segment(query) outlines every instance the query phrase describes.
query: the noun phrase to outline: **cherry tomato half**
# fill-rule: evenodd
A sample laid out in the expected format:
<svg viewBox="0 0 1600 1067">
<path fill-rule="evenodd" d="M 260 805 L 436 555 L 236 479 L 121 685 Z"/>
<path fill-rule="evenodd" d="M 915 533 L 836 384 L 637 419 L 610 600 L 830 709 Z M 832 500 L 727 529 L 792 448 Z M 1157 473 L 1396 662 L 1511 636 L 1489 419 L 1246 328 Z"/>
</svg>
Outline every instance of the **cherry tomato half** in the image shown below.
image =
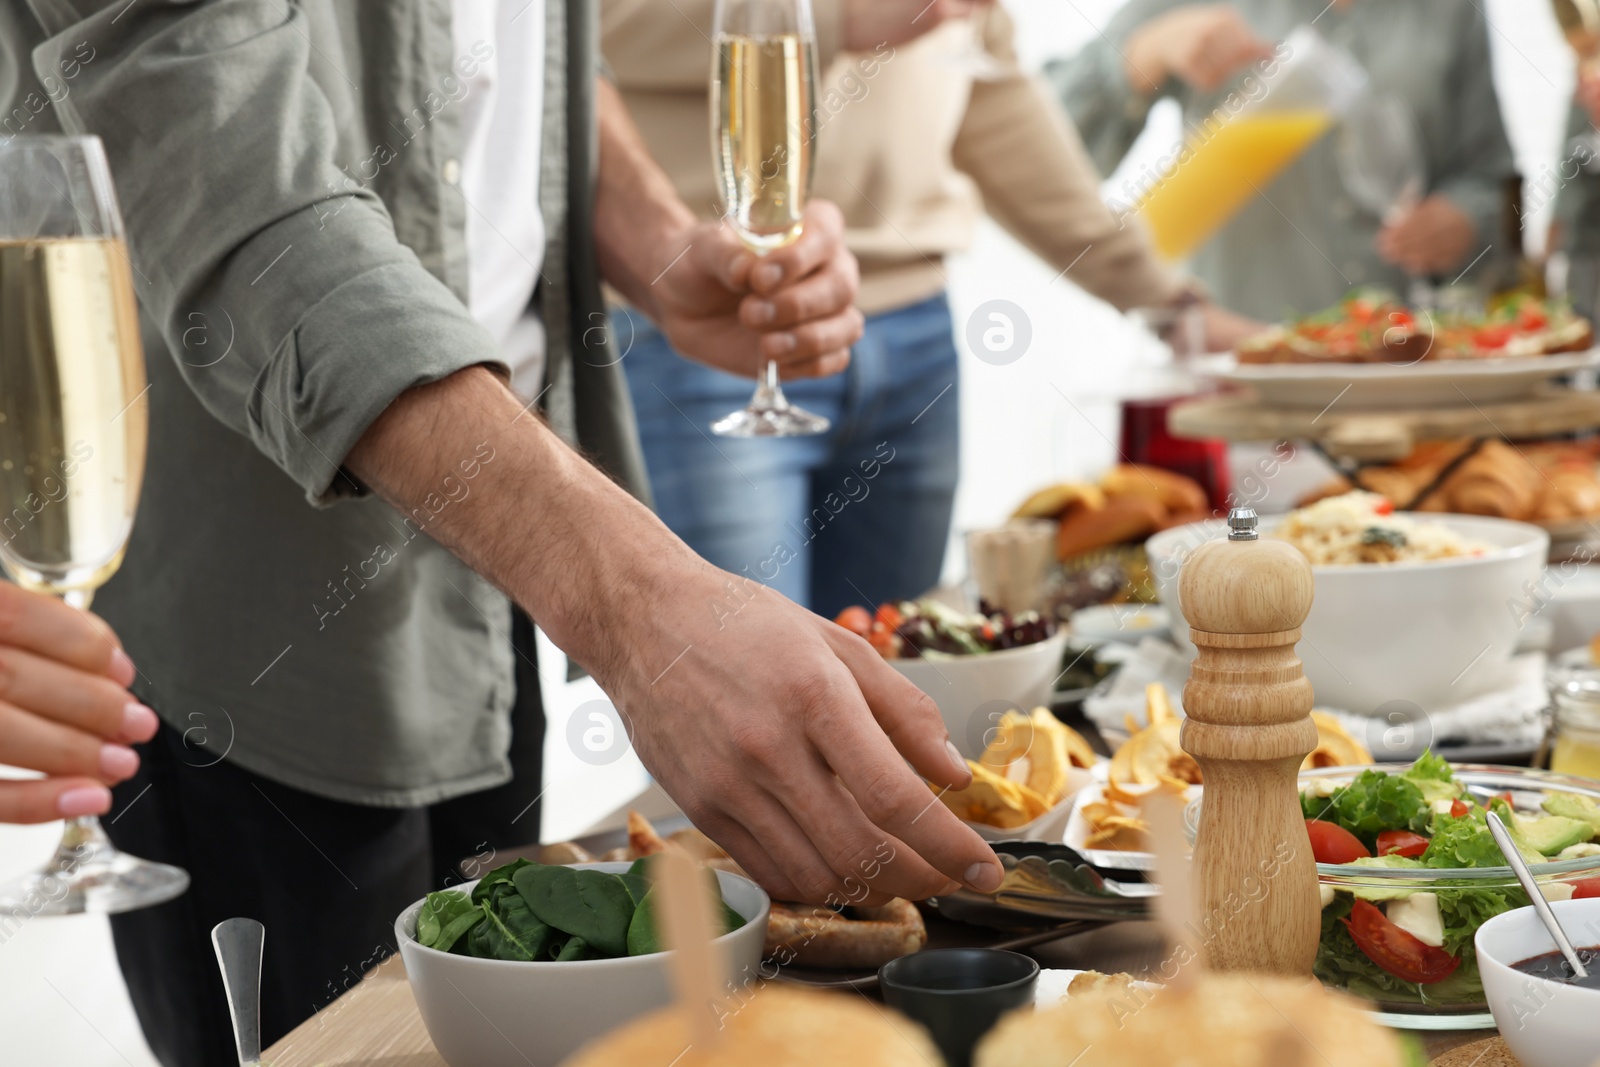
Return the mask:
<svg viewBox="0 0 1600 1067">
<path fill-rule="evenodd" d="M 881 624 L 885 628 L 891 631 L 896 630 L 904 620 L 903 614 L 895 603 L 885 602 L 878 607 L 874 621 Z"/>
<path fill-rule="evenodd" d="M 838 625 L 860 636 L 865 637 L 871 632 L 872 624 L 872 617 L 865 608 L 858 606 L 846 607 L 833 621 Z"/>
<path fill-rule="evenodd" d="M 1409 831 L 1399 830 L 1382 831 L 1376 838 L 1377 854 L 1381 856 L 1388 855 L 1397 855 L 1407 857 L 1416 857 L 1422 855 L 1429 846 L 1429 838 Z"/>
<path fill-rule="evenodd" d="M 1306 826 L 1315 862 L 1337 864 L 1349 863 L 1356 859 L 1370 856 L 1370 852 L 1355 835 L 1334 823 L 1321 820 L 1306 820 Z"/>
<path fill-rule="evenodd" d="M 1453 817 L 1459 818 L 1466 815 L 1472 810 L 1470 806 L 1459 798 L 1452 801 L 1452 806 L 1449 814 Z"/>
<path fill-rule="evenodd" d="M 1512 338 L 1514 331 L 1510 325 L 1493 325 L 1482 327 L 1476 331 L 1473 339 L 1476 345 L 1482 348 L 1497 348 L 1504 347 Z"/>
<path fill-rule="evenodd" d="M 1342 920 L 1359 948 L 1378 967 L 1402 980 L 1422 984 L 1436 983 L 1448 977 L 1459 967 L 1461 960 L 1439 948 L 1424 943 L 1389 920 L 1378 907 L 1368 901 L 1355 900 L 1350 917 Z"/>
<path fill-rule="evenodd" d="M 1579 899 L 1600 897 L 1600 878 L 1591 878 L 1572 883 L 1574 887 L 1573 899 Z"/>
</svg>

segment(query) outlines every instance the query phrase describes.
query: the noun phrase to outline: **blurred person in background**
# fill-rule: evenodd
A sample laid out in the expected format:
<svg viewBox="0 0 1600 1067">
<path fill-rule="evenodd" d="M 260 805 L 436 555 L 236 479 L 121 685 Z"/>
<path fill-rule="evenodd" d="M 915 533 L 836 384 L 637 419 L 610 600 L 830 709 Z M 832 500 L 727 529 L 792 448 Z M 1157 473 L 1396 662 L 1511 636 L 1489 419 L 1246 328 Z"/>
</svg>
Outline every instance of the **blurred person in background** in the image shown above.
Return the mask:
<svg viewBox="0 0 1600 1067">
<path fill-rule="evenodd" d="M 624 360 L 658 512 L 702 556 L 831 617 L 847 605 L 913 597 L 937 583 L 949 534 L 959 455 L 958 349 L 947 294 L 946 257 L 968 247 L 984 210 L 1053 269 L 1120 310 L 1196 300 L 1198 289 L 1160 263 L 1137 228 L 1123 226 L 1101 199 L 1098 174 L 1047 91 L 1018 67 L 1010 18 L 998 4 L 962 0 L 815 0 L 819 72 L 814 194 L 838 204 L 845 215 L 847 244 L 860 262 L 865 333 L 843 374 L 787 385 L 790 401 L 831 421 L 829 432 L 809 438 L 714 440 L 705 428 L 748 398 L 750 380 L 679 358 L 666 338 L 632 307 L 615 311 L 613 325 Z M 602 0 L 602 50 L 651 150 L 688 204 L 708 219 L 722 212 L 708 129 L 713 0 Z M 1259 326 L 1208 306 L 1205 318 L 1213 345 L 1227 346 Z"/>
<path fill-rule="evenodd" d="M 1335 0 L 1239 0 L 1233 3 L 1199 4 L 1175 0 L 1130 0 L 1078 55 L 1045 68 L 1101 171 L 1114 171 L 1144 129 L 1152 107 L 1164 98 L 1181 104 L 1185 130 L 1203 128 L 1247 68 L 1272 58 L 1274 46 L 1299 25 L 1310 24 L 1333 44 L 1346 50 L 1367 70 L 1375 97 L 1404 102 L 1422 139 L 1426 195 L 1388 221 L 1357 205 L 1342 185 L 1333 133 L 1321 138 L 1246 205 L 1195 253 L 1189 265 L 1219 303 L 1264 320 L 1311 314 L 1336 302 L 1353 287 L 1378 286 L 1405 295 L 1410 277 L 1470 278 L 1488 266 L 1485 250 L 1499 240 L 1505 212 L 1505 182 L 1515 171 L 1492 78 L 1485 15 L 1476 0 Z"/>
<path fill-rule="evenodd" d="M 1549 172 L 1531 182 L 1526 210 L 1530 211 L 1553 196 L 1555 205 L 1548 244 L 1549 253 L 1565 262 L 1565 273 L 1559 284 L 1577 312 L 1592 319 L 1600 309 L 1600 69 L 1593 60 L 1580 61 L 1574 104 L 1570 112 L 1563 156 Z"/>
</svg>

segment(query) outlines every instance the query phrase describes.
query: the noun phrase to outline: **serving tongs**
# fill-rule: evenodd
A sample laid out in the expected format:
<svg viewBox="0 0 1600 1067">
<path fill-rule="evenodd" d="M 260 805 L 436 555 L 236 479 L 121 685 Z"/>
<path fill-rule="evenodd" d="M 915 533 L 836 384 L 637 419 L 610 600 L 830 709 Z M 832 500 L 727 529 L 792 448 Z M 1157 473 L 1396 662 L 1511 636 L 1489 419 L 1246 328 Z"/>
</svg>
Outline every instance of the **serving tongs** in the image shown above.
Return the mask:
<svg viewBox="0 0 1600 1067">
<path fill-rule="evenodd" d="M 997 842 L 993 847 L 1005 871 L 1001 887 L 986 895 L 966 889 L 934 899 L 939 912 L 955 920 L 993 926 L 1016 925 L 1019 920 L 1116 922 L 1147 917 L 1150 899 L 1160 894 L 1159 887 L 1148 882 L 1111 879 L 1066 845 L 1037 842 Z"/>
</svg>

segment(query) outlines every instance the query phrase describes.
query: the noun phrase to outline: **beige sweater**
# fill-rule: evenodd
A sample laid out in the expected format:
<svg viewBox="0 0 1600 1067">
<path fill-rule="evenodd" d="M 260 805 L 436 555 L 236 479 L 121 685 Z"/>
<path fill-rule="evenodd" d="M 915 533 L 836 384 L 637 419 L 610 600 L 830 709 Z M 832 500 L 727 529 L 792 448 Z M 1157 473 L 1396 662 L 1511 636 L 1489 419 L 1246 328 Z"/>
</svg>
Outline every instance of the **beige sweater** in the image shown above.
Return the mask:
<svg viewBox="0 0 1600 1067">
<path fill-rule="evenodd" d="M 968 24 L 953 21 L 906 45 L 852 55 L 838 49 L 842 0 L 814 0 L 823 86 L 819 94 L 815 196 L 836 202 L 847 220 L 849 245 L 862 264 L 860 305 L 867 314 L 889 310 L 932 296 L 945 288 L 944 256 L 968 247 L 981 209 L 1068 278 L 1119 308 L 1165 303 L 1181 290 L 1180 281 L 1159 262 L 1130 218 L 1124 227 L 1100 198 L 1098 174 L 1061 108 L 1016 62 L 1012 22 L 998 5 L 983 23 L 984 48 L 1001 64 L 1000 78 L 976 81 L 962 53 L 973 37 Z M 713 171 L 708 96 L 713 0 L 602 0 L 602 50 L 648 145 L 691 207 L 711 218 L 720 212 L 719 191 Z"/>
</svg>

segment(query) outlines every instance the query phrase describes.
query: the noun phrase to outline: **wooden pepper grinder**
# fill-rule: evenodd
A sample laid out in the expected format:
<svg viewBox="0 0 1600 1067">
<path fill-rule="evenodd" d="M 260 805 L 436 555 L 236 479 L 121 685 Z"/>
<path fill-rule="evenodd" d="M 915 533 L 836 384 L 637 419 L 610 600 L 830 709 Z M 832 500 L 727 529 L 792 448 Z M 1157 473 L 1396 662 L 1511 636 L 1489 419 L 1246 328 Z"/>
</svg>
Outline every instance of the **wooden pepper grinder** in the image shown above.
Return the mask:
<svg viewBox="0 0 1600 1067">
<path fill-rule="evenodd" d="M 1310 975 L 1321 927 L 1319 889 L 1297 790 L 1297 771 L 1318 740 L 1310 714 L 1314 694 L 1294 650 L 1313 598 L 1313 573 L 1303 554 L 1286 542 L 1259 539 L 1255 511 L 1236 507 L 1229 513 L 1229 539 L 1202 544 L 1186 561 L 1180 575 L 1180 600 L 1198 654 L 1183 693 L 1186 718 L 1179 743 L 1200 765 L 1205 788 L 1193 858 L 1205 959 L 1214 970 Z"/>
</svg>

